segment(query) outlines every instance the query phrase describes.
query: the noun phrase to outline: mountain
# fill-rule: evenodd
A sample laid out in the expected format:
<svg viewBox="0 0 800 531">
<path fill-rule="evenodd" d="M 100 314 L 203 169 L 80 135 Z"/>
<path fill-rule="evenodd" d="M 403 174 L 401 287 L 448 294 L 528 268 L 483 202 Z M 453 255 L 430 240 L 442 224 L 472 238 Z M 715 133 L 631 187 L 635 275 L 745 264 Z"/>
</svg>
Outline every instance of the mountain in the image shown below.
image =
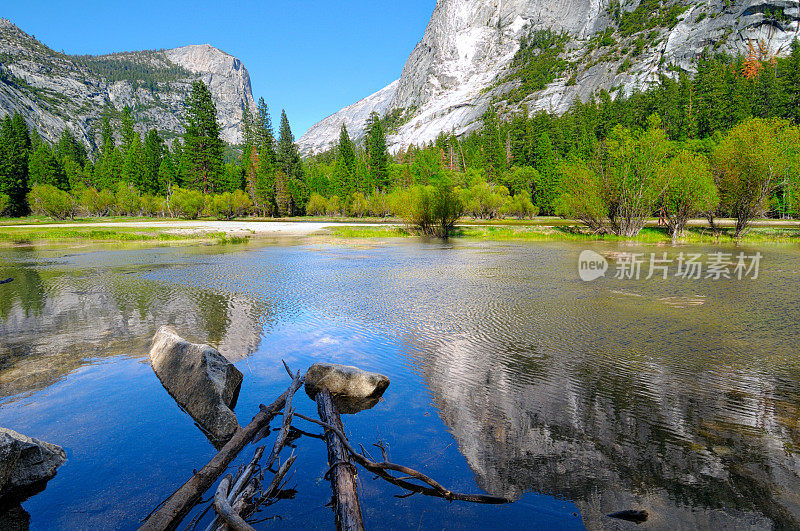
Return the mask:
<svg viewBox="0 0 800 531">
<path fill-rule="evenodd" d="M 389 144 L 393 150 L 434 140 L 441 132 L 464 134 L 480 127 L 480 118 L 491 103 L 508 112 L 526 105 L 530 112 L 545 111 L 563 114 L 578 97 L 584 102 L 599 90 L 626 94 L 653 85 L 662 74 L 674 76 L 681 70 L 693 72 L 698 58 L 707 51 L 737 55 L 756 52 L 761 56 L 784 55 L 798 34 L 800 11 L 797 0 L 621 0 L 439 0 L 423 37 L 405 64 L 400 79 L 377 93 L 329 117 L 312 127 L 298 142 L 305 155 L 326 150 L 336 142 L 343 122 L 356 140 L 363 137 L 364 117 L 372 108 L 387 118 L 390 129 Z"/>
<path fill-rule="evenodd" d="M 29 124 L 48 140 L 55 141 L 66 127 L 90 148 L 96 144 L 102 114 L 106 111 L 119 112 L 127 105 L 132 109 L 140 131 L 155 128 L 165 133 L 167 137 L 181 135 L 185 99 L 194 80 L 201 79 L 209 86 L 216 104 L 224 140 L 230 143 L 241 142 L 240 125 L 243 107 L 246 102 L 254 106 L 249 74 L 240 60 L 207 44 L 170 49 L 119 53 L 100 56 L 70 56 L 52 50 L 5 19 L 0 19 L 0 116 L 20 112 Z"/>
</svg>

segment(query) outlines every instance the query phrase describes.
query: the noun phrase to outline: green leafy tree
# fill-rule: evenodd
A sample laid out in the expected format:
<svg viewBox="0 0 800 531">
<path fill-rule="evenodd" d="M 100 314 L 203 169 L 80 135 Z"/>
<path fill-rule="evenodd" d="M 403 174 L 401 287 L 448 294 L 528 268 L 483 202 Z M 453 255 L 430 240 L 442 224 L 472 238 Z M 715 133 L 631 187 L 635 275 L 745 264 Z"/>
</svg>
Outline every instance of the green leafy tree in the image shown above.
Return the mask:
<svg viewBox="0 0 800 531">
<path fill-rule="evenodd" d="M 169 206 L 170 210 L 175 216 L 187 219 L 197 219 L 204 209 L 205 203 L 203 194 L 199 191 L 175 187 L 169 199 Z"/>
<path fill-rule="evenodd" d="M 608 170 L 611 178 L 608 196 L 611 200 L 609 214 L 612 229 L 618 236 L 635 237 L 644 226 L 647 217 L 651 216 L 664 189 L 664 184 L 659 178 L 659 170 L 673 147 L 660 126 L 660 120 L 654 116 L 651 120 L 650 126 L 645 132 L 635 133 L 618 125 L 607 142 L 610 166 Z"/>
<path fill-rule="evenodd" d="M 745 233 L 753 219 L 763 215 L 767 208 L 770 194 L 776 190 L 786 174 L 794 166 L 790 154 L 794 151 L 781 140 L 790 136 L 790 124 L 787 120 L 775 119 L 766 120 L 755 118 L 746 121 L 736 126 L 728 133 L 714 152 L 713 161 L 723 209 L 737 219 L 735 237 L 739 238 Z"/>
<path fill-rule="evenodd" d="M 609 210 L 608 189 L 601 173 L 584 161 L 578 160 L 561 164 L 559 171 L 562 175 L 560 182 L 560 194 L 554 203 L 556 214 L 565 218 L 578 220 L 589 228 L 593 233 L 603 233 L 607 231 L 607 223 Z"/>
<path fill-rule="evenodd" d="M 118 214 L 128 216 L 135 216 L 140 214 L 142 205 L 140 195 L 137 189 L 131 184 L 124 182 L 118 182 L 115 197 L 115 205 Z"/>
<path fill-rule="evenodd" d="M 709 161 L 704 155 L 684 150 L 662 167 L 660 171 L 661 178 L 665 186 L 663 195 L 660 203 L 663 209 L 671 235 L 675 239 L 682 235 L 690 216 L 715 209 L 719 203 L 719 199 Z"/>
<path fill-rule="evenodd" d="M 99 191 L 93 187 L 83 189 L 79 196 L 79 204 L 90 216 L 107 216 L 112 210 L 116 201 L 115 196 L 108 190 Z"/>
</svg>

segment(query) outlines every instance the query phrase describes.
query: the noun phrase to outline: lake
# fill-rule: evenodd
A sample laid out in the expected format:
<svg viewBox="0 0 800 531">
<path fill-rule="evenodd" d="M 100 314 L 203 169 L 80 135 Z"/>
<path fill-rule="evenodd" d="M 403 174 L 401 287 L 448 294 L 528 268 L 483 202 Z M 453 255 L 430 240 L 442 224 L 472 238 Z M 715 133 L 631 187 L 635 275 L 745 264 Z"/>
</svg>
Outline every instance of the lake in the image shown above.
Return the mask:
<svg viewBox="0 0 800 531">
<path fill-rule="evenodd" d="M 800 251 L 796 246 L 722 247 L 728 253 L 762 254 L 758 278 L 686 278 L 616 279 L 611 273 L 590 283 L 578 278 L 579 255 L 588 248 L 612 261 L 627 253 L 711 254 L 721 247 L 661 247 L 620 243 L 505 243 L 464 241 L 366 240 L 353 243 L 289 238 L 278 241 L 224 247 L 41 249 L 0 249 L 0 277 L 16 279 L 0 288 L 0 425 L 64 447 L 68 459 L 44 491 L 22 503 L 33 528 L 131 528 L 215 454 L 215 448 L 161 386 L 148 363 L 148 341 L 161 324 L 170 324 L 189 340 L 210 343 L 235 362 L 245 378 L 235 411 L 242 426 L 290 384 L 280 360 L 299 370 L 321 361 L 349 364 L 388 375 L 392 383 L 376 407 L 342 419 L 353 444 L 386 443 L 391 460 L 421 470 L 453 490 L 507 496 L 517 501 L 505 506 L 475 505 L 423 497 L 397 498 L 402 491 L 362 471 L 358 478 L 366 528 L 451 529 L 527 527 L 574 528 L 783 528 L 800 526 Z M 296 440 L 293 486 L 297 494 L 264 510 L 262 528 L 333 528 L 324 443 L 309 436 Z M 624 509 L 647 509 L 650 519 L 640 526 L 605 516 Z M 301 390 L 294 399 L 298 412 L 316 416 L 315 404 Z M 313 434 L 320 428 L 298 419 L 295 425 Z M 249 446 L 234 464 L 250 460 L 254 446 Z"/>
</svg>

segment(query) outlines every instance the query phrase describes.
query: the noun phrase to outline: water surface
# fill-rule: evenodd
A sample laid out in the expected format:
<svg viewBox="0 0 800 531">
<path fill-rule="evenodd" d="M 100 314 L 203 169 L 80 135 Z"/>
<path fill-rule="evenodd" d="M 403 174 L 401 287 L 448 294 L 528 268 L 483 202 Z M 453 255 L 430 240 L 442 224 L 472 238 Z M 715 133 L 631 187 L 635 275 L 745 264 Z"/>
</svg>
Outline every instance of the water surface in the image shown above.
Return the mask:
<svg viewBox="0 0 800 531">
<path fill-rule="evenodd" d="M 462 529 L 542 526 L 564 528 L 628 528 L 635 525 L 608 519 L 606 513 L 633 508 L 650 512 L 645 528 L 800 527 L 800 344 L 798 340 L 800 253 L 795 247 L 766 247 L 758 280 L 581 281 L 577 274 L 578 255 L 588 244 L 557 243 L 383 242 L 343 245 L 317 240 L 301 240 L 258 247 L 97 250 L 73 253 L 55 250 L 11 249 L 0 251 L 0 278 L 14 277 L 16 281 L 0 287 L 0 425 L 65 447 L 68 459 L 46 490 L 23 503 L 33 528 L 93 527 L 132 528 L 216 451 L 162 387 L 147 363 L 148 341 L 159 325 L 169 323 L 189 339 L 212 344 L 235 362 L 246 378 L 235 410 L 242 425 L 289 384 L 280 359 L 302 370 L 317 360 L 351 364 L 388 374 L 392 381 L 383 401 L 374 409 L 343 418 L 352 441 L 366 445 L 385 440 L 392 460 L 423 470 L 453 490 L 488 493 L 516 498 L 510 506 L 480 506 L 421 497 L 398 499 L 399 489 L 360 474 L 363 513 L 369 527 Z M 292 481 L 298 495 L 266 509 L 264 516 L 280 515 L 260 527 L 332 527 L 324 446 L 315 439 L 301 437 L 294 452 L 299 456 Z M 713 251 L 717 248 L 672 249 L 600 243 L 588 247 L 607 255 L 620 251 Z M 313 416 L 315 405 L 300 392 L 296 401 L 297 410 Z"/>
</svg>

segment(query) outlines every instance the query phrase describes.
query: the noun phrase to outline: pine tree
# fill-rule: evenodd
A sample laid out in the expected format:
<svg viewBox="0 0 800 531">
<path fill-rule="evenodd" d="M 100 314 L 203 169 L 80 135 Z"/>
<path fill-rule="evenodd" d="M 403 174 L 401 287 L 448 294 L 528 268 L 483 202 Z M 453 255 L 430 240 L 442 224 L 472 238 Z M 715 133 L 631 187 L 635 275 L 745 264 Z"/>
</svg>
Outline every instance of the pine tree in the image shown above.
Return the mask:
<svg viewBox="0 0 800 531">
<path fill-rule="evenodd" d="M 31 149 L 31 141 L 27 126 L 21 115 L 15 114 L 13 118 L 7 115 L 3 120 L 0 130 L 0 194 L 7 195 L 10 201 L 7 210 L 12 216 L 24 215 L 27 211 L 27 204 L 25 198 L 28 188 L 28 159 Z"/>
<path fill-rule="evenodd" d="M 121 134 L 122 140 L 121 147 L 123 155 L 126 154 L 134 139 L 135 133 L 134 121 L 130 107 L 126 105 L 123 109 L 121 120 Z"/>
<path fill-rule="evenodd" d="M 121 180 L 130 185 L 134 185 L 140 191 L 145 177 L 144 154 L 144 149 L 142 143 L 141 136 L 137 133 L 135 133 L 124 157 L 123 169 L 122 171 Z"/>
<path fill-rule="evenodd" d="M 161 164 L 165 149 L 163 140 L 155 129 L 150 129 L 146 135 L 142 153 L 142 174 L 138 182 L 137 186 L 140 192 L 148 194 L 156 194 L 161 190 L 159 173 Z"/>
<path fill-rule="evenodd" d="M 289 215 L 295 215 L 303 213 L 307 199 L 307 188 L 305 184 L 302 164 L 297 146 L 294 142 L 294 138 L 285 110 L 282 110 L 278 144 L 276 154 L 278 171 L 283 173 L 286 177 L 288 191 L 291 197 L 291 204 L 289 210 Z M 276 196 L 279 196 L 278 183 L 278 178 L 276 175 Z"/>
<path fill-rule="evenodd" d="M 69 184 L 63 168 L 60 162 L 51 148 L 45 143 L 40 143 L 38 147 L 32 152 L 29 158 L 28 165 L 29 178 L 31 185 L 36 184 L 48 184 L 65 191 L 69 190 Z"/>
<path fill-rule="evenodd" d="M 67 157 L 80 166 L 85 165 L 88 160 L 87 152 L 84 146 L 74 138 L 68 129 L 64 129 L 55 148 L 56 153 L 59 159 Z"/>
<path fill-rule="evenodd" d="M 494 107 L 490 106 L 484 114 L 483 119 L 484 127 L 482 133 L 481 152 L 482 150 L 484 172 L 488 182 L 496 182 L 500 174 L 505 167 L 505 157 L 503 145 L 500 138 L 499 118 Z"/>
<path fill-rule="evenodd" d="M 205 193 L 212 193 L 220 189 L 224 175 L 223 164 L 223 156 L 224 146 L 220 136 L 221 128 L 217 119 L 216 107 L 209 89 L 202 81 L 198 80 L 193 83 L 191 91 L 186 103 L 187 107 L 187 123 L 185 128 L 183 154 L 186 167 L 186 184 Z"/>
<path fill-rule="evenodd" d="M 800 42 L 796 38 L 792 44 L 792 50 L 789 56 L 783 63 L 783 69 L 782 82 L 784 98 L 784 116 L 791 119 L 796 123 L 800 123 Z"/>
<path fill-rule="evenodd" d="M 379 115 L 373 111 L 366 125 L 367 137 L 367 152 L 368 158 L 369 184 L 367 191 L 371 193 L 375 188 L 385 191 L 390 186 L 389 177 L 389 157 L 384 129 Z M 447 142 L 447 138 L 445 135 L 445 146 Z"/>
<path fill-rule="evenodd" d="M 347 179 L 351 181 L 355 179 L 355 161 L 356 157 L 355 152 L 355 147 L 349 135 L 345 124 L 343 123 L 341 128 L 339 141 L 337 149 L 337 158 L 341 163 L 346 171 Z"/>
<path fill-rule="evenodd" d="M 173 186 L 177 183 L 177 171 L 173 156 L 168 149 L 165 148 L 158 170 L 158 193 L 165 196 L 169 195 Z"/>
</svg>

